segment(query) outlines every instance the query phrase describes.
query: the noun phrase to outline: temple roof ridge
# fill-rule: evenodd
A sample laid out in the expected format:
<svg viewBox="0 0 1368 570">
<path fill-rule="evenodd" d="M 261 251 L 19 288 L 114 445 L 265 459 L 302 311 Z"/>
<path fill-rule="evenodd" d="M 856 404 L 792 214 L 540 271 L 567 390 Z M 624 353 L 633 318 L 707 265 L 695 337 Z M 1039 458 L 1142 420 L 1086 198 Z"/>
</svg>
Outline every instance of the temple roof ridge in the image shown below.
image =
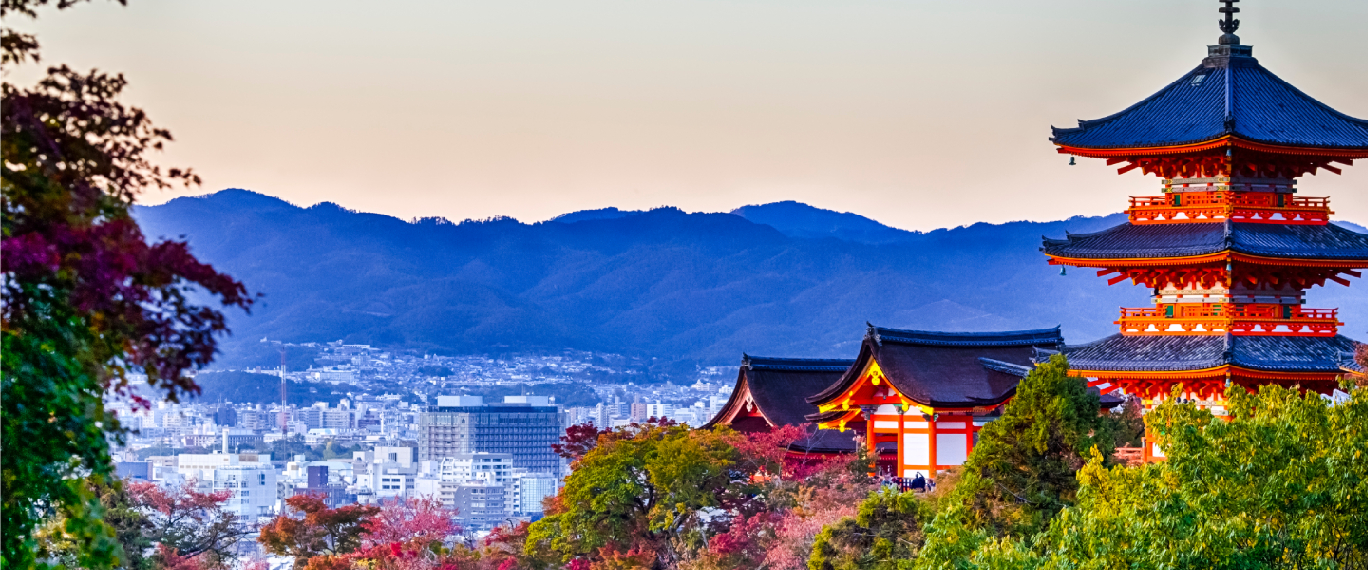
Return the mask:
<svg viewBox="0 0 1368 570">
<path fill-rule="evenodd" d="M 978 358 L 979 363 L 987 369 L 1023 377 L 1027 376 L 1032 369 L 1030 366 L 1019 365 L 984 357 Z"/>
<path fill-rule="evenodd" d="M 957 332 L 933 331 L 872 327 L 872 332 L 876 335 L 880 342 L 920 346 L 961 346 L 965 347 L 1020 346 L 1027 346 L 1051 343 L 1064 344 L 1060 326 L 1051 328 L 1004 331 Z"/>
<path fill-rule="evenodd" d="M 853 363 L 854 359 L 824 359 L 802 358 L 766 357 L 759 356 L 743 355 L 743 367 L 751 369 L 785 370 L 792 371 L 843 371 Z"/>
</svg>

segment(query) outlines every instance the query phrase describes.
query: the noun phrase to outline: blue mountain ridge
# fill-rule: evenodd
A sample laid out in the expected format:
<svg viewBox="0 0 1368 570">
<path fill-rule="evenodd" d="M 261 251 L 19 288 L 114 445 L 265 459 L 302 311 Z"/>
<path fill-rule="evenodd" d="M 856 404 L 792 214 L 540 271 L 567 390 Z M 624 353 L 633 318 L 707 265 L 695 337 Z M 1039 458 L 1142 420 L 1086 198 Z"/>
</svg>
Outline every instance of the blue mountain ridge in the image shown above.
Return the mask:
<svg viewBox="0 0 1368 570">
<path fill-rule="evenodd" d="M 508 217 L 452 223 L 436 217 L 411 221 L 350 210 L 328 202 L 302 208 L 277 198 L 237 189 L 135 209 L 135 214 L 149 238 L 187 239 L 196 255 L 265 295 L 250 315 L 231 315 L 233 333 L 224 350 L 267 336 L 292 342 L 344 341 L 449 353 L 473 353 L 572 348 L 633 354 L 713 364 L 734 364 L 743 353 L 783 356 L 852 357 L 867 322 L 889 327 L 946 330 L 998 330 L 1062 325 L 1069 343 L 1085 342 L 1113 333 L 1118 306 L 1145 307 L 1149 291 L 1125 284 L 1110 287 L 1088 270 L 1072 270 L 1064 277 L 1038 250 L 1041 236 L 1096 232 L 1124 221 L 1123 214 L 1048 222 L 982 223 L 927 232 L 902 231 L 860 216 L 823 210 L 795 202 L 747 206 L 730 213 L 687 213 L 671 206 L 644 211 L 590 210 L 528 225 Z M 1333 285 L 1312 292 L 1310 307 L 1340 307 L 1347 334 L 1368 328 L 1368 306 L 1360 289 Z"/>
</svg>

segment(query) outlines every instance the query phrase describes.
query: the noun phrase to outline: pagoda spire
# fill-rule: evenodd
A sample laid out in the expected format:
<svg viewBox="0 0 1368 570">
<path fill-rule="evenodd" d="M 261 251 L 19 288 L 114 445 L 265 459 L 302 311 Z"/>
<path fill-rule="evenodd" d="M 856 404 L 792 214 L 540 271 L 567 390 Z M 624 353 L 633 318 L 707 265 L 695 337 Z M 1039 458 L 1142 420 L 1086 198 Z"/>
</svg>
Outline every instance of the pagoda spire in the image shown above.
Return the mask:
<svg viewBox="0 0 1368 570">
<path fill-rule="evenodd" d="M 1233 5 L 1241 0 L 1219 0 L 1225 5 L 1218 10 L 1224 14 L 1224 19 L 1219 21 L 1218 24 L 1223 34 L 1220 38 L 1218 43 L 1221 45 L 1240 45 L 1240 39 L 1235 33 L 1238 29 L 1240 24 L 1240 20 L 1235 18 L 1235 14 L 1241 12 L 1240 8 Z"/>
</svg>

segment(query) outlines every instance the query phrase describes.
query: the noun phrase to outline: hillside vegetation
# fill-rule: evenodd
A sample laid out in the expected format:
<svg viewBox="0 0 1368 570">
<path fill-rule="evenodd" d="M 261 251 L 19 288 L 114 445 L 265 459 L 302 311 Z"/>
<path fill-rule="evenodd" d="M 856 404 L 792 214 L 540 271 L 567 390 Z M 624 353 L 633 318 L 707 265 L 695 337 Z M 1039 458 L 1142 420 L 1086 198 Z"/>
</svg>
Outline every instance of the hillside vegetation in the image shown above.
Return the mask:
<svg viewBox="0 0 1368 570">
<path fill-rule="evenodd" d="M 688 213 L 672 208 L 633 212 L 613 209 L 572 213 L 548 222 L 525 224 L 509 218 L 453 223 L 437 217 L 410 222 L 387 216 L 355 212 L 328 202 L 305 208 L 246 190 L 227 190 L 203 197 L 186 197 L 137 211 L 147 236 L 186 236 L 196 254 L 266 295 L 249 316 L 233 321 L 234 343 L 252 343 L 265 336 L 290 342 L 334 340 L 451 353 L 569 347 L 726 364 L 736 363 L 742 354 L 851 358 L 868 321 L 881 326 L 949 330 L 982 330 L 1063 326 L 1069 343 L 1086 342 L 1112 333 L 1118 307 L 1148 305 L 1148 290 L 1123 284 L 1110 287 L 1087 270 L 1072 270 L 1064 277 L 1038 250 L 1041 236 L 1098 231 L 1124 221 L 1120 215 L 1049 222 L 986 223 L 922 233 L 889 228 L 867 218 L 788 202 L 740 208 L 733 213 Z M 1368 327 L 1368 307 L 1359 291 L 1335 286 L 1313 292 L 1311 306 L 1341 307 L 1344 322 Z"/>
</svg>

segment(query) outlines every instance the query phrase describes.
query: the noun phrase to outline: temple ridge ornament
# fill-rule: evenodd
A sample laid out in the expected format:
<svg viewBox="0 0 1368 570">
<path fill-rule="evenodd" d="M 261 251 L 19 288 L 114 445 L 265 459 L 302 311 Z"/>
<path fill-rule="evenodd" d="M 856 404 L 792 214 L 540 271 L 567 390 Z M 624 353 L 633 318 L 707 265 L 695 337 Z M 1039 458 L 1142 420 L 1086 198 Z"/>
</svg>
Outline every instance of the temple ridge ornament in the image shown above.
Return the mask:
<svg viewBox="0 0 1368 570">
<path fill-rule="evenodd" d="M 1235 14 L 1241 11 L 1241 9 L 1233 5 L 1241 0 L 1219 0 L 1225 5 L 1218 10 L 1224 14 L 1224 19 L 1217 22 L 1223 34 L 1219 41 L 1220 45 L 1239 45 L 1240 40 L 1235 34 L 1239 27 L 1240 23 L 1239 19 L 1234 18 Z"/>
</svg>

